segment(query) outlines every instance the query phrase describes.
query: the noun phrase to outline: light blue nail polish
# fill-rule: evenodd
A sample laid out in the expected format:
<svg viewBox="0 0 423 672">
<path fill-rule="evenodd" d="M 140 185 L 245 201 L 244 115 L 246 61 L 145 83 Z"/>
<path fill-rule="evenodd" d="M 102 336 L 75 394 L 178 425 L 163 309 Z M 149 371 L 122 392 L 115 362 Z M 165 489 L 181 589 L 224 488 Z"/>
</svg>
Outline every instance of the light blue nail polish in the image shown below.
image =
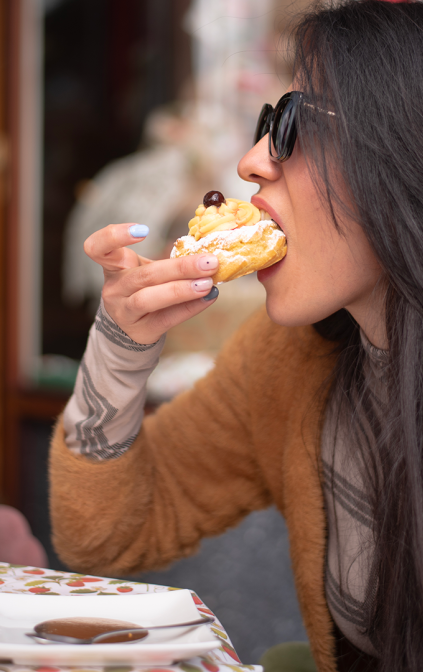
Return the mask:
<svg viewBox="0 0 423 672">
<path fill-rule="evenodd" d="M 149 227 L 143 224 L 135 224 L 128 228 L 130 234 L 135 238 L 140 238 L 145 237 L 148 235 L 149 231 Z"/>
</svg>

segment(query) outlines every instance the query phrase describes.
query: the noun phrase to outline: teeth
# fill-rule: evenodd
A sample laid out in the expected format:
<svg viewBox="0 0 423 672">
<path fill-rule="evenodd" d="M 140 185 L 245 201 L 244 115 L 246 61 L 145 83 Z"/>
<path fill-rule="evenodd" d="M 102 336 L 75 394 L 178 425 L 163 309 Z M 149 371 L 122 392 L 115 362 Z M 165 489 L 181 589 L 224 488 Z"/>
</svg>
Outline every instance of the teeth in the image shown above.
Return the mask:
<svg viewBox="0 0 423 672">
<path fill-rule="evenodd" d="M 267 211 L 263 209 L 260 209 L 260 221 L 265 221 L 269 220 L 273 221 L 278 228 L 284 233 L 285 233 L 280 225 L 276 222 L 275 222 Z"/>
<path fill-rule="evenodd" d="M 270 214 L 266 211 L 264 209 L 260 209 L 260 215 L 261 221 L 270 220 L 271 218 Z"/>
</svg>

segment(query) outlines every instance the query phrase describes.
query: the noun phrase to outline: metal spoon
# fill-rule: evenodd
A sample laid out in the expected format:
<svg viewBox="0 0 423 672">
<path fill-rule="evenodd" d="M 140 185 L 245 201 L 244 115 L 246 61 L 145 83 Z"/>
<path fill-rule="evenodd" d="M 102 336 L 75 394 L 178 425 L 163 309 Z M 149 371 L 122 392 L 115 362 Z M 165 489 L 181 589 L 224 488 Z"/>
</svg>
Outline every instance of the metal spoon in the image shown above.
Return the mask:
<svg viewBox="0 0 423 672">
<path fill-rule="evenodd" d="M 88 638 L 80 638 L 48 632 L 46 628 L 47 621 L 37 624 L 34 628 L 34 632 L 26 633 L 27 636 L 43 643 L 50 641 L 71 644 L 115 643 L 132 642 L 147 636 L 150 630 L 189 627 L 207 624 L 214 622 L 215 618 L 210 616 L 192 621 L 181 623 L 166 625 L 160 625 L 144 627 L 142 626 L 125 629 L 107 631 Z M 110 643 L 110 638 L 115 638 Z"/>
</svg>

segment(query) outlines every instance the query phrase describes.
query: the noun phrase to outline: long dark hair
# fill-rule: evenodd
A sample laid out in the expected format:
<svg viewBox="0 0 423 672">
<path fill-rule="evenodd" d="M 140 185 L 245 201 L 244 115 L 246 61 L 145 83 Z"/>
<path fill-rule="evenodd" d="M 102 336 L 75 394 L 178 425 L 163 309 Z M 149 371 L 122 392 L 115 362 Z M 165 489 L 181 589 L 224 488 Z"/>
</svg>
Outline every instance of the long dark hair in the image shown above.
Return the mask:
<svg viewBox="0 0 423 672">
<path fill-rule="evenodd" d="M 389 347 L 389 363 L 386 374 L 389 402 L 382 424 L 374 417 L 368 404 L 362 368 L 363 353 L 357 325 L 343 310 L 316 326 L 320 333 L 340 341 L 341 345 L 333 390 L 342 389 L 340 414 L 354 415 L 358 401 L 372 435 L 369 439 L 362 427 L 356 427 L 357 451 L 371 445 L 374 459 L 367 460 L 365 478 L 374 514 L 376 597 L 369 603 L 367 632 L 381 656 L 380 669 L 384 672 L 421 671 L 423 667 L 423 3 L 390 3 L 377 0 L 351 0 L 340 5 L 319 5 L 305 15 L 295 30 L 295 77 L 313 107 L 301 106 L 298 123 L 299 137 L 322 195 L 330 205 L 335 225 L 342 236 L 342 221 L 345 214 L 360 223 L 383 269 L 386 286 L 386 330 Z M 349 197 L 343 201 L 338 188 L 342 181 Z M 316 112 L 316 108 L 335 111 L 336 117 Z"/>
</svg>

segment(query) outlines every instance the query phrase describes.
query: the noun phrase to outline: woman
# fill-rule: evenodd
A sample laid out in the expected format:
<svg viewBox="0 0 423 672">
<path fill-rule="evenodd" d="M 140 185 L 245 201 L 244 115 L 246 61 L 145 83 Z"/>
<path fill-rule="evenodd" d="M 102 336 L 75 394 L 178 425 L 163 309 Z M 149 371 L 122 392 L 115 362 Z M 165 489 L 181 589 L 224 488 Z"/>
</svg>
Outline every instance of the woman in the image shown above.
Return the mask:
<svg viewBox="0 0 423 672">
<path fill-rule="evenodd" d="M 51 463 L 54 539 L 61 554 L 70 565 L 106 573 L 153 567 L 195 551 L 201 537 L 219 533 L 251 511 L 275 503 L 288 521 L 296 586 L 315 664 L 319 671 L 376 669 L 384 672 L 417 671 L 423 666 L 423 169 L 423 5 L 362 0 L 309 12 L 295 29 L 295 76 L 288 96 L 261 114 L 254 147 L 239 163 L 240 176 L 260 186 L 252 202 L 267 210 L 288 236 L 286 259 L 258 274 L 267 292 L 267 314 L 259 313 L 235 335 L 206 379 L 141 424 L 139 406 L 145 379 L 157 359 L 166 329 L 205 309 L 217 297 L 210 280 L 217 262 L 212 255 L 153 262 L 142 260 L 124 246 L 146 233 L 142 226 L 116 225 L 92 235 L 85 251 L 106 270 L 103 301 L 93 329 L 74 393 L 53 440 Z"/>
</svg>

